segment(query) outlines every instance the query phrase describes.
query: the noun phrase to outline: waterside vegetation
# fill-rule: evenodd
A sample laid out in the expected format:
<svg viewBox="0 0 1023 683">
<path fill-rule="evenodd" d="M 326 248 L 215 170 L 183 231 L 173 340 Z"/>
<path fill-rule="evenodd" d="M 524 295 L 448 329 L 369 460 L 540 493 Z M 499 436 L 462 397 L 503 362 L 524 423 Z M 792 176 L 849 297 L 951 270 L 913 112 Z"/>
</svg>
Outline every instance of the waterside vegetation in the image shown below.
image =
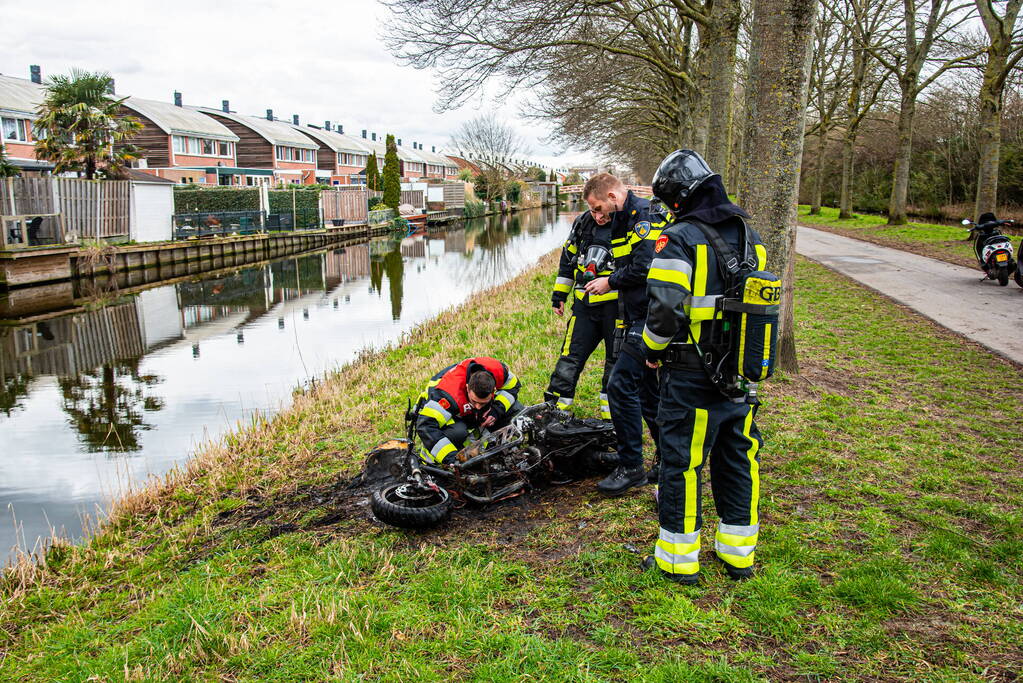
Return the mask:
<svg viewBox="0 0 1023 683">
<path fill-rule="evenodd" d="M 0 582 L 0 678 L 7 680 L 267 679 L 296 680 L 516 679 L 714 681 L 845 679 L 936 681 L 1014 679 L 1023 664 L 1018 530 L 1023 522 L 1023 486 L 1015 443 L 1023 407 L 1010 400 L 1023 374 L 1014 366 L 816 265 L 799 260 L 795 327 L 802 373 L 778 378 L 764 388 L 760 573 L 751 581 L 733 585 L 713 562 L 705 562 L 703 587 L 687 590 L 637 569 L 652 544 L 657 526 L 648 490 L 616 500 L 600 498 L 587 481 L 481 511 L 459 510 L 448 527 L 409 535 L 374 523 L 361 499 L 349 497 L 344 482 L 359 469 L 363 453 L 381 439 L 401 433 L 401 410 L 432 373 L 453 359 L 485 351 L 507 361 L 523 381 L 523 399 L 538 401 L 564 328 L 546 306 L 556 261 L 550 255 L 536 268 L 417 329 L 401 345 L 365 356 L 296 397 L 293 407 L 271 420 L 258 419 L 206 450 L 165 482 L 124 498 L 88 544 L 55 546 L 40 569 L 23 563 Z M 596 415 L 598 357 L 580 385 L 581 411 Z M 713 505 L 707 496 L 708 530 L 714 527 Z"/>
</svg>

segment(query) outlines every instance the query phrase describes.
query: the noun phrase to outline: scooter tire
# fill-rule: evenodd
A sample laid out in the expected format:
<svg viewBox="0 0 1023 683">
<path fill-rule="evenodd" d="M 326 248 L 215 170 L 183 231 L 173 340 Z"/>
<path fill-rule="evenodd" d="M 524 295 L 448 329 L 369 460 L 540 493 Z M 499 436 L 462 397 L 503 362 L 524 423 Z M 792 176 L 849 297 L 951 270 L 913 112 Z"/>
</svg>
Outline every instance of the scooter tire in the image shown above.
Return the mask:
<svg viewBox="0 0 1023 683">
<path fill-rule="evenodd" d="M 375 491 L 371 496 L 370 507 L 375 517 L 386 524 L 404 529 L 419 530 L 434 527 L 445 521 L 450 515 L 452 507 L 452 500 L 449 492 L 442 488 L 437 491 L 421 489 L 413 490 L 407 482 L 386 486 Z"/>
<path fill-rule="evenodd" d="M 997 279 L 999 286 L 1007 286 L 1009 279 L 1009 272 L 1007 267 L 1003 266 L 998 268 L 997 275 Z"/>
</svg>

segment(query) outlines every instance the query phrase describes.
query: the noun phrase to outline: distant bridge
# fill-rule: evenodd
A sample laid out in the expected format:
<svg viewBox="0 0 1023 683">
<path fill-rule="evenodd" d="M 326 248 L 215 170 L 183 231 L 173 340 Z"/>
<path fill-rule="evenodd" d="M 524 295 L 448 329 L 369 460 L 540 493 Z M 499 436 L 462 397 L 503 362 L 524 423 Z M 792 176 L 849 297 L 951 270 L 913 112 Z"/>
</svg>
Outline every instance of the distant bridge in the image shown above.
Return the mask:
<svg viewBox="0 0 1023 683">
<path fill-rule="evenodd" d="M 625 187 L 638 196 L 650 197 L 654 195 L 650 186 L 628 185 Z M 568 194 L 576 194 L 581 196 L 584 186 L 585 185 L 572 185 L 562 186 L 561 192 Z"/>
</svg>

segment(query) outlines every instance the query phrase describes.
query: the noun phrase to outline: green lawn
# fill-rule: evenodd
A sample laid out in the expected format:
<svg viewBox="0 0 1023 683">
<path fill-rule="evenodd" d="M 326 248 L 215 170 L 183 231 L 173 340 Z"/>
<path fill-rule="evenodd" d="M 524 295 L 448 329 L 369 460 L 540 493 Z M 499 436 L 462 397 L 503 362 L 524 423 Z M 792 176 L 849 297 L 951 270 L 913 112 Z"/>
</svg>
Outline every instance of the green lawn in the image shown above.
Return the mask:
<svg viewBox="0 0 1023 683">
<path fill-rule="evenodd" d="M 358 470 L 361 454 L 380 439 L 400 432 L 400 411 L 431 373 L 450 360 L 485 351 L 506 360 L 523 379 L 525 401 L 539 400 L 564 329 L 546 305 L 556 263 L 550 256 L 535 270 L 417 331 L 399 348 L 365 357 L 272 421 L 257 422 L 160 488 L 126 500 L 109 525 L 86 546 L 52 551 L 49 569 L 8 575 L 0 588 L 0 679 L 5 680 L 609 680 L 700 681 L 805 680 L 1009 681 L 1023 668 L 1019 535 L 1023 524 L 1023 477 L 1019 474 L 1020 370 L 815 264 L 798 263 L 798 339 L 802 373 L 773 381 L 764 389 L 760 566 L 756 579 L 734 585 L 713 562 L 705 562 L 703 586 L 685 589 L 637 568 L 642 554 L 651 551 L 657 525 L 649 490 L 610 501 L 592 493 L 593 481 L 521 498 L 479 513 L 458 511 L 446 527 L 411 535 L 377 525 L 358 501 L 346 501 L 339 480 Z M 592 366 L 581 385 L 582 409 L 595 415 L 599 368 Z M 716 518 L 707 492 L 704 554 L 708 557 Z"/>
<path fill-rule="evenodd" d="M 820 215 L 810 216 L 808 205 L 799 205 L 798 210 L 800 224 L 806 225 L 886 246 L 904 250 L 968 267 L 977 267 L 971 244 L 967 239 L 968 231 L 960 225 L 947 225 L 920 223 L 910 223 L 900 226 L 888 226 L 886 217 L 868 214 L 856 214 L 850 219 L 838 219 L 838 208 L 822 207 Z M 1017 241 L 1013 236 L 1014 247 Z"/>
</svg>

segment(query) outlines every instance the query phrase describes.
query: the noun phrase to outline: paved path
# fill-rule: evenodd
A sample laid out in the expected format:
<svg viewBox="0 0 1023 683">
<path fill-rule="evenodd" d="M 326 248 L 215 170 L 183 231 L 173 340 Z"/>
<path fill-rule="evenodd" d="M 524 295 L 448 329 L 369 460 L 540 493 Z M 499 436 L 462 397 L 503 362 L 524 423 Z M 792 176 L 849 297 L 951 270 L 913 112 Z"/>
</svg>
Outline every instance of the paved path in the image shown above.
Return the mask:
<svg viewBox="0 0 1023 683">
<path fill-rule="evenodd" d="M 1023 291 L 1011 278 L 1007 287 L 1001 287 L 993 280 L 981 282 L 982 272 L 933 259 L 806 227 L 800 225 L 797 240 L 798 253 L 852 278 L 915 310 L 939 324 L 964 336 L 1015 362 L 1023 364 Z"/>
</svg>

